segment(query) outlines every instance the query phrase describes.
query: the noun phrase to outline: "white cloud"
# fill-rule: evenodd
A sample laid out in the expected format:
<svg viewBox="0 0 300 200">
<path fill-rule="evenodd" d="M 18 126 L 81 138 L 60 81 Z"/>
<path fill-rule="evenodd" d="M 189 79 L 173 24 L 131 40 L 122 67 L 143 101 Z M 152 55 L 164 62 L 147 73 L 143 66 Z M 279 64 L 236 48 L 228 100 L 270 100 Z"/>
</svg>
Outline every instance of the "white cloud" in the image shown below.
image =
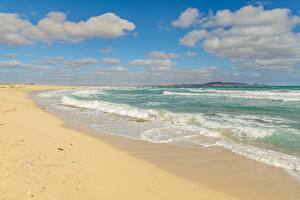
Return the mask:
<svg viewBox="0 0 300 200">
<path fill-rule="evenodd" d="M 153 51 L 149 52 L 149 57 L 155 59 L 170 59 L 179 57 L 179 55 L 175 53 L 169 52 L 171 53 L 167 53 L 162 51 Z"/>
<path fill-rule="evenodd" d="M 285 8 L 278 8 L 270 10 L 266 10 L 261 6 L 256 7 L 252 6 L 246 6 L 234 12 L 226 9 L 218 11 L 216 14 L 206 17 L 206 21 L 197 29 L 193 30 L 181 39 L 180 43 L 187 46 L 194 46 L 199 42 L 205 50 L 218 56 L 228 58 L 233 62 L 238 64 L 240 67 L 265 70 L 267 69 L 278 70 L 290 70 L 300 62 L 300 33 L 295 31 L 295 27 L 300 24 L 300 15 L 292 15 L 291 11 Z M 203 33 L 198 35 L 197 33 Z"/>
<path fill-rule="evenodd" d="M 5 67 L 9 68 L 14 67 L 22 67 L 24 66 L 20 61 L 16 60 L 10 60 L 8 61 L 4 61 L 0 62 L 0 67 Z"/>
<path fill-rule="evenodd" d="M 184 36 L 184 37 L 180 39 L 180 44 L 191 47 L 194 47 L 196 43 L 200 40 L 204 39 L 208 34 L 206 30 L 193 30 L 191 31 Z"/>
<path fill-rule="evenodd" d="M 58 57 L 48 57 L 32 61 L 32 64 L 36 65 L 55 66 L 73 67 L 77 67 L 77 68 L 86 66 L 100 64 L 101 62 L 100 60 L 93 58 L 85 58 L 70 60 L 72 59 L 65 59 L 65 58 L 61 56 L 56 56 Z"/>
<path fill-rule="evenodd" d="M 94 58 L 82 58 L 84 59 L 68 60 L 63 60 L 62 63 L 67 66 L 76 67 L 80 67 L 88 65 L 92 65 L 99 64 L 100 62 L 100 61 Z"/>
<path fill-rule="evenodd" d="M 217 66 L 206 66 L 208 67 L 203 67 L 193 68 L 187 71 L 194 73 L 206 74 L 206 75 L 211 73 L 214 72 L 219 69 Z"/>
<path fill-rule="evenodd" d="M 116 67 L 114 67 L 110 68 L 110 71 L 115 72 L 128 72 L 128 69 L 124 67 L 120 66 Z"/>
<path fill-rule="evenodd" d="M 138 59 L 134 60 L 128 63 L 131 65 L 149 66 L 156 67 L 154 66 L 161 67 L 174 66 L 176 63 L 174 61 L 167 59 L 147 59 L 145 60 L 141 59 Z"/>
<path fill-rule="evenodd" d="M 198 9 L 194 8 L 187 8 L 185 11 L 180 14 L 179 18 L 171 23 L 172 26 L 182 28 L 187 28 L 197 23 L 198 20 L 200 16 Z"/>
<path fill-rule="evenodd" d="M 84 66 L 102 64 L 100 63 L 109 64 L 116 64 L 120 63 L 120 60 L 116 58 L 112 58 L 108 57 L 104 58 L 101 60 L 94 58 L 84 58 L 72 60 L 68 60 L 61 56 L 57 56 L 59 57 L 52 57 L 41 60 L 35 61 L 35 63 L 40 63 L 48 65 L 61 65 L 75 67 L 80 67 Z"/>
<path fill-rule="evenodd" d="M 115 58 L 106 57 L 101 60 L 94 58 L 85 58 L 70 60 L 72 59 L 65 59 L 64 57 L 60 56 L 56 57 L 52 57 L 40 60 L 37 60 L 33 62 L 36 64 L 40 64 L 56 66 L 63 66 L 76 67 L 80 67 L 92 65 L 105 64 L 111 64 L 111 65 L 120 63 L 120 60 Z"/>
<path fill-rule="evenodd" d="M 38 21 L 38 23 L 34 25 L 28 20 L 15 13 L 2 13 L 0 15 L 0 44 L 17 45 L 29 45 L 38 42 L 52 43 L 56 41 L 71 42 L 79 42 L 86 39 L 90 39 L 95 37 L 108 38 L 112 38 L 121 36 L 125 34 L 129 31 L 133 31 L 135 28 L 134 24 L 126 20 L 121 18 L 113 13 L 108 13 L 90 18 L 85 21 L 74 22 L 66 20 L 66 15 L 61 12 L 49 12 L 46 17 Z"/>
<path fill-rule="evenodd" d="M 47 57 L 42 60 L 33 60 L 33 63 L 36 64 L 54 65 L 61 64 L 65 61 L 65 58 L 62 56 L 58 56 L 56 57 Z"/>
<path fill-rule="evenodd" d="M 168 53 L 161 51 L 152 51 L 150 52 L 149 53 L 149 57 L 152 59 L 139 59 L 133 60 L 129 62 L 129 65 L 140 66 L 149 67 L 145 70 L 149 71 L 156 72 L 163 72 L 170 71 L 176 64 L 177 63 L 171 60 L 173 58 L 177 58 L 179 55 L 175 53 Z"/>
<path fill-rule="evenodd" d="M 107 57 L 103 59 L 102 62 L 106 64 L 116 64 L 120 63 L 120 60 L 115 58 L 113 58 Z"/>
<path fill-rule="evenodd" d="M 204 66 L 204 67 L 184 68 L 175 68 L 177 69 L 173 72 L 174 74 L 174 82 L 185 83 L 201 83 L 214 80 L 222 79 L 224 77 L 218 72 L 220 71 L 218 67 L 214 66 Z"/>
<path fill-rule="evenodd" d="M 164 72 L 172 70 L 172 66 L 160 66 L 156 68 L 152 68 L 151 70 L 153 71 Z"/>
<path fill-rule="evenodd" d="M 187 51 L 186 54 L 187 56 L 192 57 L 196 56 L 198 54 L 195 52 L 191 51 Z"/>
<path fill-rule="evenodd" d="M 125 84 L 131 83 L 142 84 L 142 83 L 149 84 L 161 84 L 184 83 L 201 83 L 218 79 L 223 77 L 221 76 L 219 68 L 215 66 L 208 66 L 188 68 L 187 67 L 183 68 L 176 68 L 176 67 L 169 69 L 163 66 L 161 67 L 151 67 L 147 70 L 143 72 L 129 72 L 127 68 L 121 67 L 117 67 L 111 68 L 107 70 L 102 69 L 92 73 L 96 77 L 101 77 L 101 81 L 113 83 L 119 83 L 121 82 Z"/>
<path fill-rule="evenodd" d="M 106 54 L 113 52 L 113 48 L 111 47 L 106 47 L 102 49 L 101 48 L 101 53 Z"/>
<path fill-rule="evenodd" d="M 42 70 L 45 69 L 49 69 L 49 67 L 44 65 L 38 64 L 38 65 L 34 63 L 24 63 L 18 60 L 10 60 L 6 61 L 1 61 L 0 64 L 0 68 L 19 68 L 36 69 Z"/>
</svg>

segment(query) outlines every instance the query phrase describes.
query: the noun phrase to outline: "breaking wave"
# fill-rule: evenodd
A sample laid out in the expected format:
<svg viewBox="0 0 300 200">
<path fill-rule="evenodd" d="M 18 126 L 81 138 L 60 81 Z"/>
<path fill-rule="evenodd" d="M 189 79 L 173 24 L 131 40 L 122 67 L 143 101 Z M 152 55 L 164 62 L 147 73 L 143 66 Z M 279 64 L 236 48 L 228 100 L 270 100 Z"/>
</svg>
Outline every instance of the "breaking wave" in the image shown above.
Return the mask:
<svg viewBox="0 0 300 200">
<path fill-rule="evenodd" d="M 267 91 L 257 90 L 255 91 L 227 90 L 205 89 L 187 89 L 187 90 L 192 92 L 177 92 L 165 91 L 164 90 L 163 95 L 170 95 L 191 96 L 222 96 L 234 98 L 259 99 L 257 100 L 270 100 L 287 102 L 291 102 L 300 101 L 300 91 L 285 91 L 279 90 Z"/>
<path fill-rule="evenodd" d="M 166 101 L 151 97 L 151 101 L 145 101 L 143 105 L 147 105 L 146 107 L 133 105 L 129 103 L 120 103 L 105 101 L 101 99 L 101 95 L 106 97 L 110 90 L 115 90 L 119 89 L 123 91 L 139 90 L 135 87 L 125 87 L 121 88 L 111 87 L 101 87 L 76 90 L 64 90 L 45 92 L 38 94 L 42 98 L 56 98 L 59 104 L 68 107 L 81 108 L 109 114 L 116 115 L 126 118 L 142 119 L 139 126 L 152 122 L 161 122 L 162 126 L 154 127 L 147 126 L 147 129 L 132 138 L 145 140 L 157 143 L 168 143 L 187 142 L 192 143 L 206 147 L 211 146 L 221 146 L 233 152 L 261 162 L 291 171 L 300 177 L 300 160 L 298 157 L 277 151 L 263 148 L 259 146 L 252 145 L 256 140 L 265 139 L 279 133 L 284 133 L 288 130 L 288 134 L 299 134 L 300 131 L 286 125 L 295 122 L 279 115 L 271 115 L 251 114 L 240 111 L 232 114 L 227 112 L 215 111 L 211 114 L 198 112 L 174 112 L 167 109 L 167 105 L 173 103 L 170 98 Z M 300 91 L 284 91 L 280 90 L 260 91 L 247 91 L 233 90 L 181 88 L 174 91 L 168 91 L 164 88 L 159 89 L 150 87 L 142 89 L 153 91 L 162 98 L 167 98 L 168 95 L 187 96 L 204 96 L 240 98 L 277 101 L 288 102 L 293 102 L 300 101 Z M 132 96 L 132 102 L 136 97 Z M 78 113 L 83 109 L 78 109 Z M 110 94 L 110 98 L 114 95 Z"/>
</svg>

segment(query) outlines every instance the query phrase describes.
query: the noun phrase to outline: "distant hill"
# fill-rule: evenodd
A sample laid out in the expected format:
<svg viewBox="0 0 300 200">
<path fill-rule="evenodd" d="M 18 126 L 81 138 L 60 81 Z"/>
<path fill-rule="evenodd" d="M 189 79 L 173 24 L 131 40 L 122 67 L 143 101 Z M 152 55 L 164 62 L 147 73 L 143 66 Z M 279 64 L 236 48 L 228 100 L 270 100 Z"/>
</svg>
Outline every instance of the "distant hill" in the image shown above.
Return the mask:
<svg viewBox="0 0 300 200">
<path fill-rule="evenodd" d="M 258 83 L 252 84 L 245 83 L 235 82 L 207 82 L 209 83 L 197 84 L 176 84 L 176 86 L 192 86 L 190 87 L 197 86 L 265 86 L 267 85 L 261 84 L 256 84 Z"/>
</svg>

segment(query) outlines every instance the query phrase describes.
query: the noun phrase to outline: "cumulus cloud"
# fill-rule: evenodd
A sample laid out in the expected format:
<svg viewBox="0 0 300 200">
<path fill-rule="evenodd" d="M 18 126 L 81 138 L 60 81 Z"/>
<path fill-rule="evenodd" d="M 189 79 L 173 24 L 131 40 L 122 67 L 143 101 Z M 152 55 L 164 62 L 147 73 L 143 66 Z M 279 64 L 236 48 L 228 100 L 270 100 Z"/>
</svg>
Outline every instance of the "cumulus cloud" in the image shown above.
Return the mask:
<svg viewBox="0 0 300 200">
<path fill-rule="evenodd" d="M 185 68 L 176 68 L 175 71 L 178 76 L 183 76 L 185 78 L 192 77 L 196 78 L 195 77 L 201 78 L 206 77 L 212 77 L 210 76 L 217 74 L 215 73 L 219 71 L 219 67 L 215 66 L 205 66 L 201 67 Z"/>
<path fill-rule="evenodd" d="M 180 44 L 191 47 L 194 47 L 196 43 L 200 40 L 204 39 L 207 35 L 208 37 L 208 32 L 205 30 L 193 30 L 191 31 L 184 36 L 184 37 L 180 39 Z"/>
<path fill-rule="evenodd" d="M 153 51 L 149 52 L 149 57 L 155 59 L 170 59 L 179 57 L 179 55 L 175 53 L 169 52 L 171 53 L 167 53 L 163 51 Z"/>
<path fill-rule="evenodd" d="M 61 56 L 56 56 L 58 57 L 47 57 L 38 59 L 33 61 L 32 63 L 36 65 L 56 66 L 65 67 L 74 67 L 78 68 L 88 66 L 95 66 L 103 64 L 108 64 L 112 65 L 120 63 L 120 60 L 116 58 L 112 58 L 108 57 L 102 59 L 102 60 L 94 58 L 89 58 L 71 59 L 67 59 Z"/>
<path fill-rule="evenodd" d="M 106 64 L 116 64 L 120 63 L 120 60 L 115 58 L 105 57 L 107 58 L 103 58 L 102 62 Z"/>
<path fill-rule="evenodd" d="M 147 54 L 149 55 L 150 59 L 136 59 L 129 62 L 129 65 L 138 66 L 142 66 L 147 67 L 146 70 L 150 72 L 150 71 L 155 72 L 163 72 L 170 71 L 176 64 L 176 62 L 172 60 L 171 59 L 179 57 L 179 55 L 175 53 L 169 52 L 171 53 L 167 53 L 163 51 L 152 51 Z"/>
<path fill-rule="evenodd" d="M 121 82 L 125 84 L 132 83 L 143 84 L 141 83 L 148 84 L 157 84 L 192 83 L 201 83 L 218 79 L 223 77 L 220 73 L 220 69 L 215 66 L 204 66 L 200 67 L 196 67 L 188 68 L 189 67 L 179 68 L 175 67 L 168 70 L 164 70 L 163 67 L 151 67 L 147 70 L 143 72 L 129 72 L 127 68 L 123 67 L 114 67 L 107 70 L 103 69 L 97 71 L 92 73 L 96 77 L 100 77 L 102 81 L 106 82 L 115 83 L 119 83 Z"/>
<path fill-rule="evenodd" d="M 187 51 L 186 54 L 187 56 L 192 57 L 196 56 L 198 54 L 195 52 L 191 51 Z"/>
<path fill-rule="evenodd" d="M 130 62 L 131 65 L 146 66 L 145 71 L 134 72 L 130 72 L 126 66 L 114 66 L 109 68 L 102 66 L 103 60 L 93 58 L 67 59 L 61 56 L 55 57 L 39 57 L 34 61 L 30 63 L 23 63 L 17 60 L 11 60 L 0 62 L 0 70 L 2 66 L 8 68 L 21 67 L 27 71 L 28 75 L 34 71 L 38 71 L 38 73 L 32 75 L 32 77 L 42 77 L 42 81 L 51 80 L 61 81 L 64 83 L 72 81 L 72 83 L 82 83 L 86 81 L 90 83 L 135 83 L 145 83 L 149 84 L 166 83 L 197 83 L 212 79 L 219 76 L 216 74 L 220 71 L 215 66 L 188 68 L 189 67 L 180 68 L 175 66 L 176 63 L 171 60 L 165 59 L 138 59 Z M 93 66 L 87 70 L 78 67 Z M 2 80 L 6 80 L 5 77 L 1 77 Z M 16 77 L 23 78 L 17 74 Z M 6 68 L 5 71 L 9 71 Z"/>
<path fill-rule="evenodd" d="M 57 66 L 72 67 L 77 67 L 77 68 L 86 66 L 100 64 L 101 62 L 100 60 L 93 58 L 89 58 L 73 59 L 67 59 L 61 56 L 56 56 L 58 57 L 48 57 L 36 60 L 35 60 L 31 63 L 37 65 L 53 66 Z"/>
<path fill-rule="evenodd" d="M 53 65 L 55 65 L 63 63 L 65 60 L 66 59 L 62 56 L 58 56 L 56 57 L 48 57 L 44 58 L 41 60 L 33 60 L 33 63 L 38 64 Z"/>
<path fill-rule="evenodd" d="M 237 11 L 223 10 L 218 11 L 216 14 L 206 17 L 205 21 L 202 25 L 188 33 L 180 41 L 180 43 L 187 46 L 195 46 L 198 42 L 206 51 L 221 57 L 229 58 L 232 62 L 237 63 L 240 67 L 263 70 L 290 70 L 300 62 L 300 34 L 294 30 L 300 23 L 300 15 L 292 15 L 291 10 L 284 8 L 278 8 L 269 10 L 265 10 L 261 5 L 257 7 L 249 5 L 241 8 Z"/>
<path fill-rule="evenodd" d="M 173 73 L 174 78 L 174 82 L 183 83 L 201 83 L 210 81 L 215 80 L 221 80 L 224 78 L 220 71 L 219 67 L 215 66 L 203 66 L 203 67 L 183 68 L 176 68 Z"/>
<path fill-rule="evenodd" d="M 211 73 L 214 72 L 219 69 L 217 66 L 206 66 L 208 67 L 204 67 L 192 68 L 186 71 L 188 71 L 194 73 L 200 74 L 204 74 L 206 75 Z"/>
<path fill-rule="evenodd" d="M 68 60 L 63 60 L 62 63 L 67 66 L 76 67 L 80 67 L 88 65 L 93 65 L 98 64 L 101 62 L 97 59 L 93 58 L 82 58 L 84 59 Z"/>
<path fill-rule="evenodd" d="M 114 67 L 110 68 L 110 71 L 115 72 L 128 72 L 128 69 L 126 67 L 118 66 L 119 67 Z"/>
<path fill-rule="evenodd" d="M 129 62 L 130 65 L 145 66 L 149 66 L 156 67 L 154 66 L 161 67 L 170 67 L 175 65 L 176 63 L 174 61 L 167 59 L 147 59 L 145 60 L 141 59 L 137 59 Z"/>
<path fill-rule="evenodd" d="M 19 14 L 13 13 L 2 13 L 0 15 L 0 44 L 17 45 L 29 45 L 38 42 L 51 43 L 57 41 L 77 43 L 83 40 L 97 37 L 106 38 L 113 38 L 121 36 L 135 29 L 135 25 L 127 20 L 121 18 L 113 13 L 107 13 L 93 17 L 91 17 L 85 21 L 74 22 L 66 20 L 66 15 L 61 12 L 49 12 L 46 17 L 38 21 L 37 24 L 32 24 L 27 18 L 22 18 Z"/>
<path fill-rule="evenodd" d="M 154 81 L 160 80 L 160 83 L 201 83 L 209 81 L 214 80 L 222 79 L 222 75 L 219 68 L 215 66 L 203 66 L 201 67 L 175 67 L 169 70 L 163 70 L 159 68 L 154 68 L 150 71 L 146 71 L 145 73 L 145 77 L 151 79 Z"/>
<path fill-rule="evenodd" d="M 25 65 L 20 62 L 21 61 L 15 60 L 10 60 L 8 61 L 4 61 L 0 62 L 0 67 L 5 67 L 9 68 L 14 67 L 22 67 Z"/>
<path fill-rule="evenodd" d="M 179 18 L 171 23 L 172 26 L 180 28 L 187 28 L 197 23 L 198 20 L 200 16 L 198 9 L 194 8 L 187 8 L 185 11 L 180 14 Z"/>
<path fill-rule="evenodd" d="M 172 70 L 172 66 L 160 66 L 156 68 L 152 68 L 150 69 L 151 71 L 164 72 Z"/>
<path fill-rule="evenodd" d="M 0 68 L 20 68 L 35 69 L 42 70 L 49 69 L 49 67 L 44 65 L 38 64 L 38 65 L 34 63 L 24 63 L 18 60 L 9 60 L 7 61 L 1 61 L 0 64 Z"/>
</svg>

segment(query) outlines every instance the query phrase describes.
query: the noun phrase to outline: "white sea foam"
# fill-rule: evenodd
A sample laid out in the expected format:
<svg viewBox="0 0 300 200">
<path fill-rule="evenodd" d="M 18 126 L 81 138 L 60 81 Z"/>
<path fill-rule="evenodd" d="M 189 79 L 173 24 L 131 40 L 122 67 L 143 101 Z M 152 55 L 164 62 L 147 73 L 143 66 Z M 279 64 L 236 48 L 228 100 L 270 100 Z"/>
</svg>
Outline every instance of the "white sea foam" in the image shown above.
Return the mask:
<svg viewBox="0 0 300 200">
<path fill-rule="evenodd" d="M 134 118 L 139 118 L 144 119 L 155 118 L 159 116 L 159 112 L 154 110 L 146 110 L 144 111 L 137 108 L 132 107 L 128 105 L 122 104 L 124 105 L 100 101 L 87 101 L 74 99 L 67 96 L 63 96 L 61 100 L 64 105 L 69 105 L 84 108 L 93 109 L 108 113 L 126 116 Z"/>
<path fill-rule="evenodd" d="M 198 88 L 200 89 L 186 89 L 194 93 L 186 92 L 177 92 L 165 91 L 164 90 L 163 95 L 170 95 L 191 96 L 224 96 L 234 98 L 259 99 L 257 100 L 273 100 L 278 101 L 291 102 L 300 101 L 300 91 L 289 91 L 279 90 L 267 91 L 259 90 L 261 91 L 255 90 L 257 91 L 235 90 L 226 90 L 208 89 L 204 89 Z"/>
<path fill-rule="evenodd" d="M 203 93 L 195 93 L 181 92 L 177 92 L 165 91 L 164 90 L 163 95 L 172 95 L 187 96 L 203 96 L 207 94 Z"/>
<path fill-rule="evenodd" d="M 90 97 L 91 95 L 98 94 L 106 94 L 105 91 L 106 90 L 112 90 L 117 88 L 118 87 L 110 86 L 102 86 L 100 87 L 89 87 L 82 89 L 67 89 L 55 90 L 45 91 L 38 94 L 38 96 L 43 97 L 49 97 L 47 98 L 56 97 L 60 97 L 65 96 L 70 94 L 75 96 L 82 97 Z"/>
<path fill-rule="evenodd" d="M 224 147 L 232 151 L 233 152 L 264 163 L 270 165 L 283 168 L 287 170 L 291 170 L 295 172 L 300 176 L 300 159 L 294 156 L 288 155 L 284 153 L 276 152 L 272 150 L 265 149 L 258 147 L 248 145 L 244 144 L 235 143 L 231 141 L 227 141 L 221 140 L 217 142 L 217 145 Z"/>
<path fill-rule="evenodd" d="M 85 90 L 80 90 L 72 93 L 72 95 L 78 96 L 81 97 L 90 97 L 92 95 L 106 94 L 105 93 L 103 89 L 87 89 Z"/>
<path fill-rule="evenodd" d="M 43 92 L 45 93 L 41 93 L 37 96 L 41 97 L 45 97 L 50 98 L 54 96 L 50 93 Z"/>
<path fill-rule="evenodd" d="M 49 98 L 56 97 L 60 97 L 64 95 L 71 90 L 69 89 L 62 89 L 60 90 L 55 90 L 45 91 L 38 94 L 39 97 L 45 97 Z"/>
<path fill-rule="evenodd" d="M 175 127 L 164 127 L 160 128 L 156 128 L 148 130 L 141 134 L 141 138 L 148 141 L 158 143 L 168 143 L 180 140 L 182 140 L 185 135 L 190 133 L 185 130 Z"/>
<path fill-rule="evenodd" d="M 188 141 L 192 141 L 189 139 L 194 138 L 200 136 L 205 136 L 211 138 L 215 138 L 215 139 L 220 137 L 220 134 L 216 132 L 203 128 L 199 127 L 185 127 L 173 125 L 164 127 L 150 129 L 141 134 L 140 137 L 145 140 L 152 142 L 159 143 L 166 143 Z M 205 143 L 207 144 L 207 140 Z"/>
<path fill-rule="evenodd" d="M 300 178 L 300 159 L 294 156 L 258 147 L 245 144 L 237 143 L 226 139 L 206 137 L 204 138 L 194 132 L 190 132 L 184 129 L 179 128 L 174 126 L 172 127 L 167 127 L 151 129 L 141 134 L 141 138 L 148 141 L 156 143 L 160 143 L 185 142 L 192 142 L 199 145 L 206 147 L 216 146 L 220 146 L 225 148 L 235 153 L 257 161 L 261 162 L 265 164 L 274 166 L 282 168 L 290 172 Z"/>
<path fill-rule="evenodd" d="M 69 105 L 83 108 L 94 109 L 102 112 L 114 114 L 129 117 L 150 120 L 160 120 L 170 124 L 184 126 L 186 130 L 192 127 L 194 131 L 203 132 L 203 128 L 211 130 L 215 132 L 230 132 L 231 136 L 235 136 L 241 139 L 254 139 L 268 137 L 278 130 L 278 122 L 283 123 L 284 119 L 279 118 L 252 116 L 254 115 L 239 115 L 219 114 L 212 116 L 205 116 L 202 114 L 180 113 L 174 113 L 162 110 L 142 109 L 123 104 L 119 104 L 100 101 L 94 101 L 78 100 L 65 95 L 61 100 L 64 105 Z M 274 122 L 272 123 L 261 123 L 257 121 Z"/>
</svg>

